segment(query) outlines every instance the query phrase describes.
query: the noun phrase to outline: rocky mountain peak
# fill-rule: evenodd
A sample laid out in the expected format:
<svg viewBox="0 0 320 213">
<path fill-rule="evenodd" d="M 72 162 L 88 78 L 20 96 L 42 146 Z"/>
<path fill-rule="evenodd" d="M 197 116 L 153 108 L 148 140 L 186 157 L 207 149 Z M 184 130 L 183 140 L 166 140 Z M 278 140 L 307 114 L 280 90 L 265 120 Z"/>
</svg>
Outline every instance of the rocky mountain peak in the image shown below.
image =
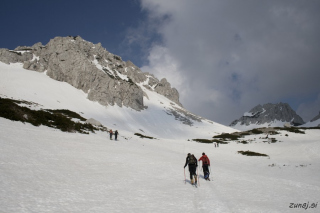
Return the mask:
<svg viewBox="0 0 320 213">
<path fill-rule="evenodd" d="M 181 106 L 179 99 L 179 94 L 177 90 L 171 87 L 170 83 L 165 79 L 159 80 L 151 74 L 143 72 L 130 61 L 124 62 L 120 56 L 111 53 L 102 47 L 101 43 L 96 44 L 86 41 L 79 36 L 70 36 L 66 37 L 56 37 L 52 39 L 45 45 L 37 43 L 30 47 L 24 46 L 19 46 L 14 50 L 0 49 L 0 61 L 8 64 L 20 62 L 25 69 L 41 72 L 46 72 L 47 75 L 56 80 L 66 82 L 88 94 L 88 100 L 96 101 L 103 105 L 114 105 L 130 107 L 136 110 L 143 110 L 145 107 L 143 101 L 144 93 L 141 86 L 165 96 L 172 101 Z"/>
<path fill-rule="evenodd" d="M 287 103 L 281 103 L 281 102 L 277 104 L 272 104 L 270 103 L 262 105 L 258 105 L 253 108 L 248 112 L 244 113 L 244 115 L 240 118 L 232 122 L 230 125 L 232 127 L 237 125 L 248 126 L 252 124 L 257 125 L 262 125 L 276 123 L 286 123 L 288 122 L 294 125 L 300 125 L 305 123 L 302 118 L 298 115 L 296 113 Z"/>
</svg>

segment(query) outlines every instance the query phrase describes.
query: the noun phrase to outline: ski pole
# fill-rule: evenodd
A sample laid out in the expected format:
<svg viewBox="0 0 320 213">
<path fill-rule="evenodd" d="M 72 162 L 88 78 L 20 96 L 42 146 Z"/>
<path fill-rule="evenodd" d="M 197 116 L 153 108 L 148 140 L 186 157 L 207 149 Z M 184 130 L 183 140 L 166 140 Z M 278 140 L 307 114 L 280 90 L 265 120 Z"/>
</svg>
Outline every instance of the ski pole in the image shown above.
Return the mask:
<svg viewBox="0 0 320 213">
<path fill-rule="evenodd" d="M 202 160 L 199 164 L 201 164 L 199 166 L 203 165 L 202 164 Z M 199 178 L 199 187 L 200 185 L 200 176 Z M 201 173 L 201 168 L 200 171 Z"/>
<path fill-rule="evenodd" d="M 185 183 L 186 185 L 186 178 L 185 171 L 185 167 L 184 170 Z"/>
<path fill-rule="evenodd" d="M 198 184 L 200 188 L 200 179 L 198 173 L 199 175 L 199 168 L 197 168 L 197 174 Z"/>
</svg>

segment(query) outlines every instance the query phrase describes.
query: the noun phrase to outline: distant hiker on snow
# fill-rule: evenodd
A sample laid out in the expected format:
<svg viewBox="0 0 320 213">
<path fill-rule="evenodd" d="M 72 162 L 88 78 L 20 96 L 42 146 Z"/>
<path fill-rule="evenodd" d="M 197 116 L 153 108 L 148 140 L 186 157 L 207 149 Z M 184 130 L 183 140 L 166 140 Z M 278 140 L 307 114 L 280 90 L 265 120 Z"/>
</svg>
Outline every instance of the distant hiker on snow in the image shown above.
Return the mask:
<svg viewBox="0 0 320 213">
<path fill-rule="evenodd" d="M 186 160 L 186 162 L 184 166 L 184 169 L 188 164 L 190 174 L 190 178 L 191 184 L 197 184 L 197 180 L 196 169 L 198 165 L 197 160 L 193 154 L 188 153 Z M 193 179 L 194 176 L 195 182 Z"/>
<path fill-rule="evenodd" d="M 109 132 L 110 134 L 110 140 L 112 140 L 112 138 L 113 132 L 111 128 Z"/>
<path fill-rule="evenodd" d="M 119 134 L 117 130 L 115 132 L 115 140 L 117 140 L 117 138 L 118 134 Z"/>
<path fill-rule="evenodd" d="M 210 175 L 209 168 L 208 168 L 210 165 L 210 161 L 206 154 L 203 151 L 202 155 L 203 156 L 199 158 L 199 161 L 202 161 L 202 166 L 204 174 L 204 177 L 205 179 L 210 181 L 209 176 Z"/>
</svg>

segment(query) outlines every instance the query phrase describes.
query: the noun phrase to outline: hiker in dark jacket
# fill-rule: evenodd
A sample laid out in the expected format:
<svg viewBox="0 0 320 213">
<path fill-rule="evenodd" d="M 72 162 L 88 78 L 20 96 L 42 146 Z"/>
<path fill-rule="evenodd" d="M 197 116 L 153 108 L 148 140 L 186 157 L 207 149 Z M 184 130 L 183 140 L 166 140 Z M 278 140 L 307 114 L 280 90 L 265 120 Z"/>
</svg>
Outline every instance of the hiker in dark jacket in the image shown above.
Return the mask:
<svg viewBox="0 0 320 213">
<path fill-rule="evenodd" d="M 115 140 L 117 140 L 117 138 L 118 134 L 119 134 L 117 130 L 116 130 L 114 134 L 115 134 Z"/>
<path fill-rule="evenodd" d="M 184 166 L 184 169 L 188 164 L 190 175 L 191 184 L 195 183 L 196 184 L 197 184 L 197 180 L 196 169 L 198 165 L 197 162 L 197 160 L 193 154 L 188 153 L 186 160 L 186 162 Z M 194 176 L 195 181 L 194 183 L 193 178 Z"/>
<path fill-rule="evenodd" d="M 203 151 L 202 155 L 203 156 L 199 158 L 199 161 L 202 161 L 202 166 L 204 174 L 204 178 L 207 180 L 211 180 L 209 178 L 210 173 L 209 171 L 210 161 L 206 154 Z"/>
</svg>

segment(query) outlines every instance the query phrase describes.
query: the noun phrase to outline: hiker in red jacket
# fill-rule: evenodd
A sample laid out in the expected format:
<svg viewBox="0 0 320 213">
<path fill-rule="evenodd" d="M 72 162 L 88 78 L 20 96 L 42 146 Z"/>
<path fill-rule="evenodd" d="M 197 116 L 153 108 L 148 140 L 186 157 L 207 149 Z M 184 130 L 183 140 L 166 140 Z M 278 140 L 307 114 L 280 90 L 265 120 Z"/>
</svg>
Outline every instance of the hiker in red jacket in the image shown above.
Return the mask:
<svg viewBox="0 0 320 213">
<path fill-rule="evenodd" d="M 109 132 L 110 136 L 110 140 L 112 140 L 112 138 L 113 132 L 111 128 Z"/>
<path fill-rule="evenodd" d="M 204 174 L 204 177 L 205 179 L 210 181 L 209 176 L 210 175 L 209 168 L 208 168 L 210 165 L 210 161 L 206 154 L 203 152 L 201 157 L 200 157 L 198 161 L 202 161 L 202 166 Z"/>
</svg>

